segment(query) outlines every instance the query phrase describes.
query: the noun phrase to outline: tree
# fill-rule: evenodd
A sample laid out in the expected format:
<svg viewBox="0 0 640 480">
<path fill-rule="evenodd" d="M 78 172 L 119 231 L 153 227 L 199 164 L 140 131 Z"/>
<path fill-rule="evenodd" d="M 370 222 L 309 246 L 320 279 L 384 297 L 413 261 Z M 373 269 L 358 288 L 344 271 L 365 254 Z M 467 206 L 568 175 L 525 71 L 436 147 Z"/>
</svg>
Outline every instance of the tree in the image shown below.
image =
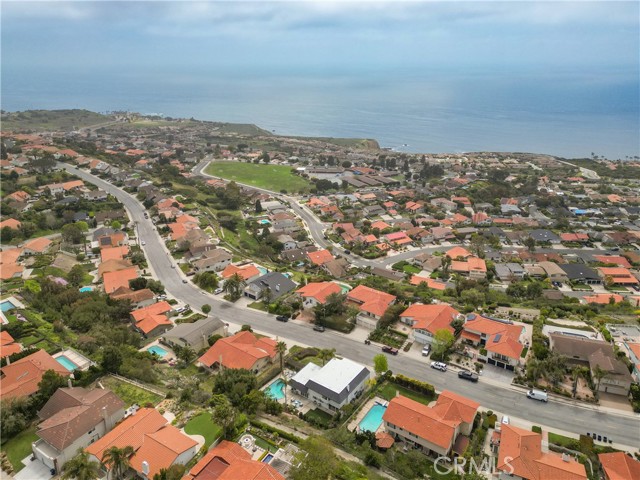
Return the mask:
<svg viewBox="0 0 640 480">
<path fill-rule="evenodd" d="M 310 436 L 302 443 L 300 452 L 296 455 L 297 465 L 289 471 L 289 478 L 292 480 L 326 480 L 332 477 L 338 466 L 338 461 L 333 449 L 332 445 L 327 439 L 316 436 Z"/>
<path fill-rule="evenodd" d="M 325 363 L 335 357 L 335 354 L 336 350 L 334 349 L 321 349 L 318 354 L 318 356 L 321 360 L 324 367 Z"/>
<path fill-rule="evenodd" d="M 534 252 L 535 250 L 536 245 L 536 241 L 535 239 L 531 237 L 528 237 L 524 239 L 523 243 L 527 248 L 529 252 Z"/>
<path fill-rule="evenodd" d="M 161 294 L 165 292 L 165 289 L 163 285 L 159 280 L 149 279 L 148 278 L 146 288 L 150 289 L 153 293 L 157 294 Z"/>
<path fill-rule="evenodd" d="M 106 372 L 113 373 L 118 373 L 123 362 L 123 357 L 121 352 L 118 347 L 113 345 L 109 345 L 104 348 L 103 353 L 101 364 L 102 369 Z"/>
<path fill-rule="evenodd" d="M 122 223 L 117 220 L 113 220 L 110 225 L 112 229 L 119 230 L 122 228 Z"/>
<path fill-rule="evenodd" d="M 229 296 L 234 301 L 240 298 L 243 290 L 246 284 L 245 280 L 237 273 L 236 273 L 226 280 L 223 289 Z"/>
<path fill-rule="evenodd" d="M 189 365 L 197 356 L 195 350 L 189 346 L 182 346 L 176 353 L 177 357 L 183 362 L 184 362 L 185 366 Z"/>
<path fill-rule="evenodd" d="M 84 269 L 82 265 L 74 265 L 71 269 L 67 275 L 67 279 L 72 285 L 76 286 L 80 286 L 84 277 L 85 273 Z"/>
<path fill-rule="evenodd" d="M 454 335 L 447 329 L 441 329 L 436 331 L 432 344 L 433 348 L 432 358 L 439 360 L 444 360 L 449 350 L 453 345 L 455 341 Z"/>
<path fill-rule="evenodd" d="M 194 283 L 204 290 L 209 291 L 213 291 L 218 285 L 218 280 L 216 274 L 212 272 L 202 272 L 194 275 Z"/>
<path fill-rule="evenodd" d="M 284 354 L 285 356 L 287 350 L 287 346 L 285 342 L 283 341 L 279 341 L 276 345 L 276 351 L 279 355 L 280 365 L 280 371 L 283 372 L 284 366 Z"/>
<path fill-rule="evenodd" d="M 255 203 L 255 213 L 259 214 L 263 212 L 263 208 L 259 199 L 257 199 Z"/>
<path fill-rule="evenodd" d="M 132 446 L 127 446 L 120 448 L 113 446 L 104 451 L 102 459 L 102 462 L 107 468 L 111 472 L 112 480 L 123 480 L 126 472 L 131 467 L 129 459 L 135 452 Z"/>
<path fill-rule="evenodd" d="M 593 377 L 596 380 L 595 391 L 597 397 L 599 394 L 600 385 L 601 381 L 608 373 L 608 372 L 600 367 L 600 365 L 596 365 L 592 372 Z"/>
<path fill-rule="evenodd" d="M 484 258 L 485 254 L 486 244 L 486 240 L 484 236 L 477 234 L 472 234 L 470 241 L 470 246 L 472 251 L 477 257 Z"/>
<path fill-rule="evenodd" d="M 221 395 L 216 395 L 222 398 L 215 407 L 212 413 L 212 418 L 213 422 L 222 428 L 222 436 L 226 439 L 233 437 L 235 424 L 236 420 L 237 412 L 226 398 Z"/>
<path fill-rule="evenodd" d="M 473 288 L 468 290 L 463 290 L 461 293 L 461 299 L 465 304 L 473 307 L 474 309 L 477 308 L 483 304 L 485 300 L 485 296 L 483 292 L 482 292 L 477 289 Z"/>
<path fill-rule="evenodd" d="M 135 291 L 140 290 L 147 288 L 148 280 L 143 277 L 139 277 L 134 279 L 129 280 L 129 287 L 130 289 Z"/>
<path fill-rule="evenodd" d="M 387 357 L 383 354 L 378 354 L 373 357 L 374 364 L 374 368 L 377 376 L 380 376 L 385 373 L 388 369 L 388 364 Z"/>
<path fill-rule="evenodd" d="M 58 388 L 65 386 L 66 382 L 65 378 L 57 373 L 53 370 L 47 370 L 43 375 L 41 380 L 38 384 L 38 392 L 37 397 L 42 405 L 55 393 Z"/>
<path fill-rule="evenodd" d="M 162 468 L 159 472 L 154 475 L 153 480 L 179 480 L 183 477 L 186 470 L 186 466 L 181 464 L 175 464 L 167 468 Z"/>
<path fill-rule="evenodd" d="M 452 260 L 448 255 L 445 255 L 442 259 L 441 265 L 442 275 L 444 279 L 447 279 L 449 275 L 449 271 L 451 266 Z"/>
<path fill-rule="evenodd" d="M 61 235 L 64 241 L 69 244 L 77 244 L 82 243 L 85 236 L 81 229 L 75 224 L 67 224 L 62 227 Z"/>
<path fill-rule="evenodd" d="M 89 461 L 89 454 L 84 451 L 81 447 L 74 458 L 65 463 L 62 469 L 63 473 L 61 477 L 64 480 L 96 480 L 100 475 L 100 466 L 97 462 Z"/>
<path fill-rule="evenodd" d="M 211 312 L 211 305 L 207 304 L 204 304 L 201 308 L 202 312 L 205 314 L 207 314 Z"/>
</svg>

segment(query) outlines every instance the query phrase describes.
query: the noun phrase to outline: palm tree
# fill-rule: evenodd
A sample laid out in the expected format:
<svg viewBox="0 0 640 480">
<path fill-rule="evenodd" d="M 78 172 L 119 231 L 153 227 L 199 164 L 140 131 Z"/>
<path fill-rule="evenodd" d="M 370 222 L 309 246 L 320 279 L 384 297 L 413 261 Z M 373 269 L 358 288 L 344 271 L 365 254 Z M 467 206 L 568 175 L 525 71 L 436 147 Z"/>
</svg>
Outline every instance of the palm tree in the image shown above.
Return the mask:
<svg viewBox="0 0 640 480">
<path fill-rule="evenodd" d="M 96 480 L 99 476 L 100 467 L 98 463 L 89 460 L 89 455 L 80 448 L 76 456 L 65 464 L 63 468 L 63 473 L 61 478 L 64 480 Z"/>
<path fill-rule="evenodd" d="M 287 349 L 287 344 L 283 341 L 279 341 L 276 346 L 276 351 L 279 355 L 280 365 L 280 369 L 281 373 L 283 372 L 284 364 L 284 358 L 283 358 L 286 353 Z"/>
<path fill-rule="evenodd" d="M 450 256 L 446 255 L 442 258 L 441 266 L 442 274 L 443 279 L 447 280 L 452 260 Z"/>
<path fill-rule="evenodd" d="M 321 349 L 318 354 L 318 356 L 321 360 L 324 367 L 325 363 L 335 357 L 335 349 Z"/>
<path fill-rule="evenodd" d="M 602 378 L 604 378 L 608 373 L 607 371 L 602 369 L 600 365 L 596 365 L 593 371 L 592 372 L 593 377 L 596 379 L 596 384 L 595 389 L 596 397 L 599 397 L 599 389 Z"/>
<path fill-rule="evenodd" d="M 102 462 L 112 473 L 114 480 L 122 480 L 126 472 L 130 467 L 130 463 L 129 459 L 135 452 L 132 446 L 127 446 L 120 448 L 113 446 L 103 452 Z"/>
<path fill-rule="evenodd" d="M 240 298 L 242 289 L 245 287 L 246 283 L 244 279 L 237 273 L 236 273 L 226 280 L 223 288 L 225 292 L 229 294 L 232 299 L 236 300 Z"/>
</svg>

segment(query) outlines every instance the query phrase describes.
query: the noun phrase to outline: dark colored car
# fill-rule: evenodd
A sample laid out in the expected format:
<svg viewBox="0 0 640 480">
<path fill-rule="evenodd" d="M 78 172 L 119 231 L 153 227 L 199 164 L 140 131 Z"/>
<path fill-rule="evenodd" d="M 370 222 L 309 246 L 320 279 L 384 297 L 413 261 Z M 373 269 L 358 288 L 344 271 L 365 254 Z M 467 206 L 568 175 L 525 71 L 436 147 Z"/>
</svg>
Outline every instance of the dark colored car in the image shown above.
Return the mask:
<svg viewBox="0 0 640 480">
<path fill-rule="evenodd" d="M 388 346 L 386 346 L 386 345 L 382 347 L 382 351 L 386 353 L 389 353 L 393 355 L 397 355 L 398 354 L 398 350 L 399 349 Z"/>
<path fill-rule="evenodd" d="M 289 316 L 283 315 L 278 315 L 277 317 L 276 315 L 276 320 L 279 321 L 284 322 L 288 322 L 289 320 Z"/>
<path fill-rule="evenodd" d="M 325 331 L 325 327 L 321 325 L 314 325 L 313 329 L 314 331 L 323 332 Z"/>
<path fill-rule="evenodd" d="M 458 373 L 458 378 L 465 379 L 463 380 L 468 380 L 475 383 L 478 382 L 478 375 L 468 370 L 463 370 L 459 372 Z"/>
</svg>

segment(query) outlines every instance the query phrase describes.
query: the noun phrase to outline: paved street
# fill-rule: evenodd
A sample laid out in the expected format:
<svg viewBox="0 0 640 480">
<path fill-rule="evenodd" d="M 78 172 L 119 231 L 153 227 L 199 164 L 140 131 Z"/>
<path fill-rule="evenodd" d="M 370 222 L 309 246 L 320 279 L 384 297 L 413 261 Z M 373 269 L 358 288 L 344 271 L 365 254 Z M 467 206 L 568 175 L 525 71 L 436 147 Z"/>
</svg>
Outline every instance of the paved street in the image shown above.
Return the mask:
<svg viewBox="0 0 640 480">
<path fill-rule="evenodd" d="M 322 333 L 314 332 L 311 327 L 293 322 L 285 323 L 277 322 L 273 315 L 237 306 L 212 295 L 207 295 L 190 283 L 182 283 L 183 275 L 175 265 L 150 219 L 144 219 L 145 208 L 131 195 L 105 181 L 86 172 L 64 164 L 66 170 L 110 193 L 123 203 L 130 215 L 131 221 L 137 222 L 140 240 L 146 241 L 145 252 L 156 277 L 162 281 L 168 292 L 176 298 L 196 308 L 206 303 L 212 305 L 212 312 L 226 322 L 236 325 L 247 324 L 270 335 L 283 337 L 304 344 L 311 344 L 323 348 L 335 348 L 338 353 L 370 366 L 374 355 L 380 352 L 379 347 L 372 345 L 368 346 L 345 335 L 329 331 Z M 617 443 L 637 447 L 640 442 L 640 415 L 620 414 L 596 407 L 586 406 L 571 401 L 552 399 L 546 404 L 527 399 L 523 391 L 516 388 L 482 380 L 477 384 L 459 380 L 454 372 L 443 373 L 430 369 L 425 361 L 400 354 L 396 357 L 389 357 L 389 365 L 392 371 L 431 383 L 439 390 L 448 389 L 474 399 L 493 410 L 515 417 L 529 419 L 537 424 L 577 433 L 594 432 L 605 435 Z M 292 206 L 298 213 L 301 208 L 292 201 Z"/>
</svg>

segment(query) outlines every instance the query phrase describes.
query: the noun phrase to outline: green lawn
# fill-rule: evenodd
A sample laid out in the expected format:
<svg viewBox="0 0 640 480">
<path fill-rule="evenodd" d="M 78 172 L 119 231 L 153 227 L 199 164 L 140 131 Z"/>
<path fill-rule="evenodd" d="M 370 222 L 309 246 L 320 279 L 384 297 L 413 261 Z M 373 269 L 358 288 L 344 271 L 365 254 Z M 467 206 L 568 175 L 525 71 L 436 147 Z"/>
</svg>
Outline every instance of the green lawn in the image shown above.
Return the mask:
<svg viewBox="0 0 640 480">
<path fill-rule="evenodd" d="M 210 412 L 204 412 L 194 417 L 185 425 L 184 430 L 188 435 L 202 435 L 205 439 L 205 446 L 208 447 L 220 436 L 221 428 L 212 421 Z"/>
<path fill-rule="evenodd" d="M 383 398 L 388 401 L 392 400 L 396 395 L 396 391 L 399 391 L 400 395 L 404 396 L 423 404 L 427 405 L 436 398 L 431 398 L 419 393 L 413 391 L 401 386 L 391 383 L 387 382 L 381 387 L 377 391 L 377 395 Z"/>
<path fill-rule="evenodd" d="M 291 173 L 291 167 L 286 166 L 270 165 L 235 162 L 213 162 L 206 168 L 206 173 L 212 175 L 265 189 L 277 191 L 284 189 L 289 193 L 303 191 L 309 191 L 311 184 L 304 179 Z"/>
<path fill-rule="evenodd" d="M 35 425 L 30 428 L 22 432 L 2 445 L 2 451 L 6 452 L 8 458 L 13 467 L 16 472 L 22 469 L 25 466 L 20 462 L 31 453 L 32 449 L 31 444 L 39 438 L 35 433 L 36 429 Z"/>
<path fill-rule="evenodd" d="M 548 436 L 549 443 L 570 449 L 579 450 L 579 440 L 558 434 L 553 433 L 549 431 Z"/>
<path fill-rule="evenodd" d="M 109 376 L 101 379 L 100 381 L 104 387 L 110 389 L 124 401 L 126 405 L 130 405 L 137 404 L 141 407 L 148 403 L 155 404 L 159 403 L 162 399 L 160 396 L 131 384 L 119 380 L 113 377 Z"/>
</svg>

